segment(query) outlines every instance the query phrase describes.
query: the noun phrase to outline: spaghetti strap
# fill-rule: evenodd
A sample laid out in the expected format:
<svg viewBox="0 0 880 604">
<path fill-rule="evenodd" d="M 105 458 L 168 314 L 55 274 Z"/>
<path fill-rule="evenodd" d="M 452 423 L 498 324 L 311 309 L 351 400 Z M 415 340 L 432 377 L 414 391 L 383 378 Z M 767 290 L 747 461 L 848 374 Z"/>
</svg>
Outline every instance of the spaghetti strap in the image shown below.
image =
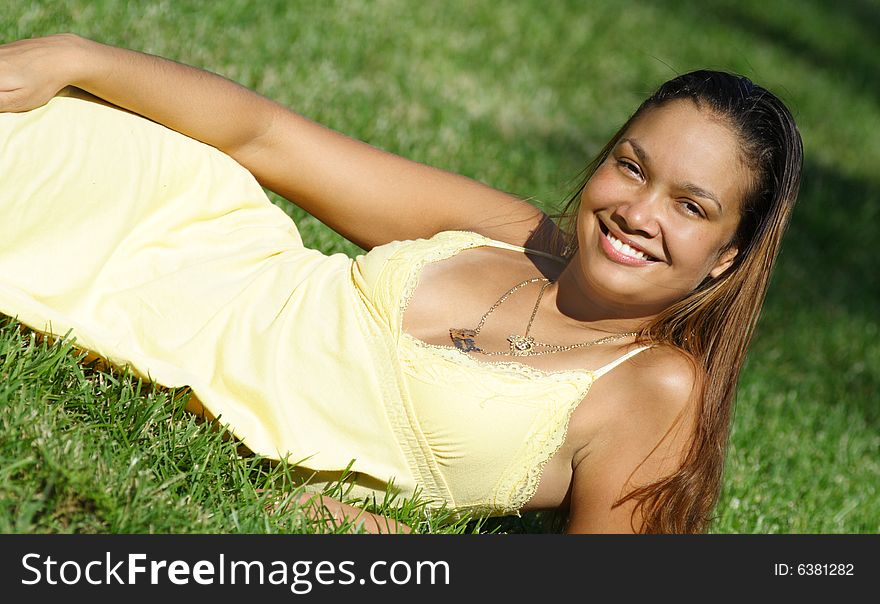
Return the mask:
<svg viewBox="0 0 880 604">
<path fill-rule="evenodd" d="M 511 250 L 539 256 L 553 260 L 562 263 L 566 262 L 565 258 L 546 252 L 523 247 L 488 238 L 485 238 L 488 246 Z"/>
<path fill-rule="evenodd" d="M 610 371 L 620 364 L 639 353 L 651 347 L 650 345 L 644 345 L 633 350 L 612 361 L 598 369 L 593 371 L 594 379 L 597 379 L 606 373 Z"/>
</svg>

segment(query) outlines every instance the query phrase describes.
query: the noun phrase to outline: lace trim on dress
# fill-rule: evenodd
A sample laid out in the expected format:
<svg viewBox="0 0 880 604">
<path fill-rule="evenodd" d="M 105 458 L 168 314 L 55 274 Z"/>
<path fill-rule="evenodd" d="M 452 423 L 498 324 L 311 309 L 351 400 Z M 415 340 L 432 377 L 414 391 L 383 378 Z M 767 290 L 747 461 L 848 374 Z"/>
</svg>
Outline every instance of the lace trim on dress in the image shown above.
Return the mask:
<svg viewBox="0 0 880 604">
<path fill-rule="evenodd" d="M 474 238 L 486 239 L 477 233 L 463 231 L 443 231 L 426 240 L 419 240 L 413 243 L 434 243 L 438 240 L 449 239 L 448 245 L 434 246 L 427 253 L 415 254 L 412 246 L 400 247 L 394 255 L 396 257 L 405 253 L 419 256 L 416 260 L 410 264 L 408 270 L 399 302 L 397 322 L 398 333 L 403 333 L 403 322 L 404 316 L 418 286 L 424 267 L 428 264 L 436 262 L 452 257 L 465 250 L 485 245 Z M 455 245 L 449 245 L 466 235 L 471 235 L 471 240 Z"/>
<path fill-rule="evenodd" d="M 454 347 L 428 343 L 402 331 L 401 336 L 419 348 L 427 349 L 452 361 L 467 364 L 474 368 L 481 369 L 491 369 L 509 376 L 522 378 L 528 380 L 538 380 L 556 376 L 564 378 L 584 379 L 592 380 L 594 376 L 592 371 L 583 369 L 551 370 L 545 370 L 514 361 L 484 361 Z"/>
<path fill-rule="evenodd" d="M 448 502 L 453 502 L 452 494 L 439 469 L 430 460 L 430 449 L 413 416 L 412 411 L 396 377 L 388 368 L 393 366 L 393 362 L 389 359 L 384 362 L 375 363 L 375 367 L 384 374 L 379 382 L 383 391 L 384 400 L 400 402 L 384 405 L 387 419 L 400 442 L 407 443 L 401 449 L 416 480 L 420 481 L 423 489 L 421 497 L 428 507 L 441 508 Z M 361 323 L 363 332 L 371 335 L 373 353 L 389 357 L 395 354 L 386 339 L 377 335 L 361 313 L 356 313 L 357 319 Z M 420 451 L 422 455 L 415 455 L 414 451 Z"/>
<path fill-rule="evenodd" d="M 493 506 L 505 513 L 513 513 L 518 515 L 535 494 L 540 484 L 545 466 L 560 450 L 567 436 L 571 415 L 587 394 L 593 382 L 589 380 L 580 385 L 578 392 L 567 405 L 557 408 L 551 413 L 542 414 L 543 421 L 536 422 L 529 436 L 515 456 L 516 460 L 526 461 L 526 464 L 512 463 L 504 472 L 493 490 Z M 524 464 L 526 471 L 521 471 Z"/>
</svg>

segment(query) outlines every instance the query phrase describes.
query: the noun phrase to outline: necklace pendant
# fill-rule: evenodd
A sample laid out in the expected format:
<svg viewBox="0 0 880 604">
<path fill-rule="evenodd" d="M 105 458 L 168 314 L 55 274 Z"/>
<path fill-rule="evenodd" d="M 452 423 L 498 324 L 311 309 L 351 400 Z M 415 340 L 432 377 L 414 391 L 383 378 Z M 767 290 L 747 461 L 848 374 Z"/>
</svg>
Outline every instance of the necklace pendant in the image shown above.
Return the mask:
<svg viewBox="0 0 880 604">
<path fill-rule="evenodd" d="M 513 334 L 507 338 L 510 344 L 510 350 L 512 355 L 519 356 L 526 356 L 530 354 L 535 342 L 534 338 L 530 336 L 522 336 Z"/>
<path fill-rule="evenodd" d="M 476 344 L 474 339 L 477 335 L 475 330 L 471 329 L 458 329 L 454 328 L 449 330 L 450 336 L 455 347 L 463 352 L 469 352 L 473 351 L 480 352 L 482 351 Z"/>
</svg>

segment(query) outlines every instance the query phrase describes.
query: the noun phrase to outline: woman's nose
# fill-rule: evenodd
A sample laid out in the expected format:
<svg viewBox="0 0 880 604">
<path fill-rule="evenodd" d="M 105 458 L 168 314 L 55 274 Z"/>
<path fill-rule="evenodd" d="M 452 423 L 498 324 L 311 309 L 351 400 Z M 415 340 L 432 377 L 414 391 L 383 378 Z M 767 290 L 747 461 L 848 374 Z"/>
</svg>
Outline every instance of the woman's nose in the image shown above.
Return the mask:
<svg viewBox="0 0 880 604">
<path fill-rule="evenodd" d="M 646 193 L 620 203 L 612 216 L 623 231 L 632 234 L 637 234 L 647 237 L 652 238 L 659 234 L 660 229 L 659 216 L 661 209 L 661 201 L 659 195 L 655 195 Z"/>
</svg>

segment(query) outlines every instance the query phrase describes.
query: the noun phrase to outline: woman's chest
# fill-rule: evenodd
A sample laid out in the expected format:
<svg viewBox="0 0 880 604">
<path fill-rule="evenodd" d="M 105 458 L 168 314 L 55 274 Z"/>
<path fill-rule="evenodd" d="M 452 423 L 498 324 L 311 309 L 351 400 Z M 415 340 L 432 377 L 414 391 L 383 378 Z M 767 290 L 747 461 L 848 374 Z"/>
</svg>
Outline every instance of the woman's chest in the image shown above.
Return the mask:
<svg viewBox="0 0 880 604">
<path fill-rule="evenodd" d="M 536 268 L 534 264 L 511 258 L 509 252 L 490 248 L 474 250 L 424 267 L 411 294 L 402 300 L 401 326 L 403 333 L 426 344 L 455 348 L 482 362 L 516 363 L 545 372 L 581 369 L 589 364 L 585 349 L 573 350 L 563 354 L 545 354 L 549 348 L 536 355 L 517 355 L 516 343 L 528 339 L 541 343 L 565 344 L 583 337 L 576 330 L 560 325 L 547 292 L 552 281 Z"/>
</svg>

